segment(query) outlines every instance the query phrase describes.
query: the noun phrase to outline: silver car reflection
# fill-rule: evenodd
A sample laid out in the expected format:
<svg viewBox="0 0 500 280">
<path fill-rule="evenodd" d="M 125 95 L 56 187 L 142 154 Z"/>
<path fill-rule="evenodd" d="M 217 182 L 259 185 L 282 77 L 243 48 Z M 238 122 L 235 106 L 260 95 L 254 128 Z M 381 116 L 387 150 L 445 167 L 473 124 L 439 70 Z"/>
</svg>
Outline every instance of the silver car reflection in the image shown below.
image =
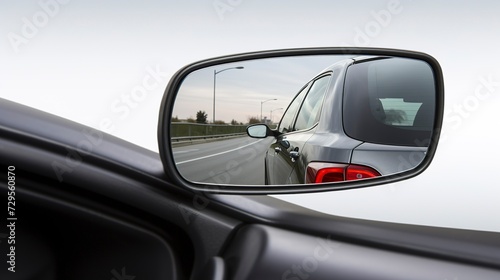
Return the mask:
<svg viewBox="0 0 500 280">
<path fill-rule="evenodd" d="M 396 174 L 414 168 L 423 160 L 432 134 L 435 112 L 435 88 L 432 68 L 425 62 L 408 58 L 369 56 L 364 56 L 345 60 L 335 63 L 317 75 L 301 88 L 289 105 L 277 128 L 272 130 L 264 124 L 249 126 L 247 130 L 248 135 L 255 138 L 275 137 L 276 141 L 271 144 L 267 150 L 264 163 L 266 184 L 276 185 L 285 184 L 336 182 L 361 179 Z"/>
</svg>

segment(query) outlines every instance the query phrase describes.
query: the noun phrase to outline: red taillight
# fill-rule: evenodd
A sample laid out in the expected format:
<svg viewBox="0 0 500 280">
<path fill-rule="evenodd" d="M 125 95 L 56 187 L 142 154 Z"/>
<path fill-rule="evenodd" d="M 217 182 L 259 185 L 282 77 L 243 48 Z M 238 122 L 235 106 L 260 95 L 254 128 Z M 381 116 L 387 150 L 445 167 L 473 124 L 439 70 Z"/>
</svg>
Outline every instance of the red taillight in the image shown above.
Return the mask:
<svg viewBox="0 0 500 280">
<path fill-rule="evenodd" d="M 308 165 L 306 175 L 306 183 L 316 183 L 337 182 L 355 180 L 370 178 L 374 177 L 381 176 L 379 172 L 370 167 L 359 165 L 339 164 L 335 163 L 313 162 Z"/>
<path fill-rule="evenodd" d="M 347 167 L 346 178 L 348 181 L 352 180 L 356 180 L 370 178 L 381 176 L 381 174 L 372 168 L 366 166 L 358 165 L 350 165 Z"/>
<path fill-rule="evenodd" d="M 323 169 L 318 172 L 315 181 L 316 183 L 321 182 L 334 182 L 343 181 L 345 180 L 344 173 L 344 168 L 325 168 L 327 169 Z"/>
</svg>

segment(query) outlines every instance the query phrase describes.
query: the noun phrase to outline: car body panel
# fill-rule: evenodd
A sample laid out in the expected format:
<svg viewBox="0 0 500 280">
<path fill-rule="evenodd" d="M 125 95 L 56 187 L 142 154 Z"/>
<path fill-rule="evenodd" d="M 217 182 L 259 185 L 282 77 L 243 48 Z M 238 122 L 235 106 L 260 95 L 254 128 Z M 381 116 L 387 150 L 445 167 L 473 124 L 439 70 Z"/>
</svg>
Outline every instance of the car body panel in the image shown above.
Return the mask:
<svg viewBox="0 0 500 280">
<path fill-rule="evenodd" d="M 270 176 L 270 183 L 275 185 L 284 184 L 298 183 L 300 179 L 299 179 L 294 176 L 300 168 L 299 162 L 303 160 L 301 155 L 298 159 L 292 159 L 291 152 L 295 152 L 302 153 L 304 145 L 312 135 L 311 133 L 298 131 L 297 132 L 289 133 L 279 136 L 276 140 L 270 147 L 268 151 L 268 156 L 273 153 L 273 155 L 269 157 L 272 161 L 273 169 L 273 176 Z"/>
<path fill-rule="evenodd" d="M 418 165 L 424 159 L 427 149 L 424 147 L 412 147 L 376 144 L 365 142 L 355 148 L 352 153 L 351 164 L 359 164 L 371 167 L 383 174 L 396 174 Z"/>
<path fill-rule="evenodd" d="M 304 183 L 307 164 L 313 159 L 320 162 L 322 157 L 331 158 L 332 154 L 338 154 L 337 150 L 326 149 L 322 150 L 311 149 L 310 144 L 322 139 L 328 142 L 328 147 L 337 147 L 341 150 L 344 149 L 344 145 L 337 143 L 339 138 L 335 137 L 334 133 L 338 133 L 344 135 L 342 130 L 338 130 L 339 126 L 334 126 L 333 124 L 341 125 L 342 102 L 338 102 L 338 94 L 331 94 L 329 92 L 342 90 L 343 77 L 342 73 L 345 72 L 345 66 L 353 63 L 353 59 L 347 59 L 336 63 L 321 72 L 303 87 L 309 89 L 311 83 L 317 79 L 326 75 L 330 75 L 326 93 L 321 105 L 320 118 L 326 118 L 325 114 L 332 114 L 331 123 L 321 122 L 308 129 L 289 132 L 278 136 L 277 140 L 270 148 L 267 153 L 268 157 L 272 157 L 274 162 L 273 167 L 266 172 L 270 178 L 269 183 L 273 185 L 284 184 L 299 184 Z M 282 153 L 280 157 L 273 153 L 275 148 L 279 146 L 283 149 L 282 145 L 278 145 L 282 141 L 287 141 L 290 145 L 286 153 Z M 293 162 L 290 158 L 289 152 L 297 147 L 300 154 L 299 160 Z M 338 161 L 348 163 L 351 151 L 348 151 L 348 155 L 343 157 L 338 157 Z M 318 136 L 326 131 L 328 131 L 333 134 L 325 137 Z M 295 120 L 298 112 L 301 106 L 300 105 L 293 117 Z M 362 142 L 357 141 L 353 141 L 355 146 Z M 312 136 L 314 138 L 312 142 L 310 140 Z"/>
<path fill-rule="evenodd" d="M 287 132 L 277 137 L 277 142 L 271 146 L 267 153 L 268 158 L 275 154 L 271 152 L 277 148 L 279 142 L 286 137 L 288 141 L 293 140 L 303 133 L 307 133 L 299 142 L 294 144 L 292 149 L 299 145 L 301 157 L 297 164 L 289 159 L 289 153 L 283 153 L 283 157 L 273 157 L 274 161 L 272 165 L 268 162 L 266 173 L 270 184 L 274 185 L 283 184 L 302 184 L 306 182 L 305 173 L 310 162 L 321 162 L 337 164 L 355 164 L 370 167 L 382 175 L 392 175 L 413 169 L 423 161 L 426 155 L 428 142 L 415 140 L 413 144 L 423 146 L 418 147 L 388 143 L 381 144 L 366 142 L 350 136 L 346 133 L 345 121 L 346 113 L 350 116 L 358 116 L 363 119 L 371 113 L 371 108 L 365 108 L 367 101 L 357 107 L 351 108 L 345 108 L 346 92 L 345 78 L 350 68 L 361 63 L 374 63 L 391 61 L 389 56 L 360 56 L 339 61 L 322 71 L 302 88 L 309 88 L 314 81 L 320 77 L 331 74 L 330 81 L 322 105 L 319 121 L 312 129 Z M 402 93 L 400 86 L 383 88 L 390 91 L 381 91 L 378 95 L 385 97 L 400 94 L 405 97 L 402 102 L 413 102 L 419 98 L 420 88 Z M 420 115 L 418 110 L 418 123 L 423 123 L 425 128 L 431 127 L 435 108 L 427 106 Z M 395 128 L 384 123 L 376 125 L 385 127 L 384 133 L 394 132 L 396 138 L 407 131 L 401 128 Z M 425 139 L 430 140 L 430 132 L 424 131 L 412 132 L 416 135 L 426 135 Z M 434 105 L 432 100 L 428 100 L 422 104 Z M 417 62 L 422 67 L 430 67 L 424 63 Z M 367 75 L 367 71 L 361 70 L 362 75 Z M 309 96 L 307 92 L 304 100 Z M 302 94 L 302 89 L 297 95 Z M 377 100 L 382 107 L 382 102 Z M 423 83 L 426 87 L 429 83 Z M 408 60 L 402 63 L 407 64 Z M 286 112 L 283 118 L 287 117 Z M 403 104 L 408 107 L 408 103 Z M 306 138 L 306 143 L 302 140 Z M 280 123 L 280 127 L 284 119 Z"/>
</svg>

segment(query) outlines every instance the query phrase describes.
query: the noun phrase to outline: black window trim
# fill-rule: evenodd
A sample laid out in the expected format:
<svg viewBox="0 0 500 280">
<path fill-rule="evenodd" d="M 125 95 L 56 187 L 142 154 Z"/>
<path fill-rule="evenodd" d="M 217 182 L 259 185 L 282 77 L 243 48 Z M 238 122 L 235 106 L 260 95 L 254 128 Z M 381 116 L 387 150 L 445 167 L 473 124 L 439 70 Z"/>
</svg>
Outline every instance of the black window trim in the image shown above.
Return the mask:
<svg viewBox="0 0 500 280">
<path fill-rule="evenodd" d="M 312 129 L 318 125 L 319 121 L 315 122 L 312 126 L 304 129 L 296 130 L 295 127 L 299 112 L 301 111 L 303 104 L 305 100 L 309 94 L 312 86 L 316 81 L 327 76 L 331 76 L 326 87 L 326 91 L 327 92 L 330 86 L 331 80 L 333 73 L 332 71 L 326 71 L 316 76 L 307 83 L 307 85 L 309 88 L 306 93 L 299 107 L 294 116 L 293 121 L 293 130 L 287 133 L 308 131 Z M 319 113 L 320 115 L 322 110 L 324 102 L 323 98 L 323 103 L 321 106 Z M 326 92 L 325 94 L 324 98 L 325 98 L 327 93 Z M 305 88 L 304 86 L 301 90 Z M 299 93 L 301 92 L 300 90 Z"/>
</svg>

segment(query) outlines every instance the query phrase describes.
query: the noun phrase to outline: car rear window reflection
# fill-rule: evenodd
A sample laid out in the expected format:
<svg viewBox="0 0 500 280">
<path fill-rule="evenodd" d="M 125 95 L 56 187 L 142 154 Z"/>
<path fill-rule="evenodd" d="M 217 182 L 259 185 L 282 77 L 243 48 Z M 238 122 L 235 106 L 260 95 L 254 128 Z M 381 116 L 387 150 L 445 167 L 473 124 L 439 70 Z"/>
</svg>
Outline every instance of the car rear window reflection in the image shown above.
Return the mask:
<svg viewBox="0 0 500 280">
<path fill-rule="evenodd" d="M 346 134 L 353 138 L 367 142 L 390 145 L 413 146 L 428 146 L 428 142 L 431 136 L 435 111 L 435 89 L 432 68 L 426 63 L 419 60 L 400 58 L 384 58 L 380 59 L 359 62 L 352 65 L 347 69 L 345 81 L 343 111 L 343 123 Z"/>
</svg>

